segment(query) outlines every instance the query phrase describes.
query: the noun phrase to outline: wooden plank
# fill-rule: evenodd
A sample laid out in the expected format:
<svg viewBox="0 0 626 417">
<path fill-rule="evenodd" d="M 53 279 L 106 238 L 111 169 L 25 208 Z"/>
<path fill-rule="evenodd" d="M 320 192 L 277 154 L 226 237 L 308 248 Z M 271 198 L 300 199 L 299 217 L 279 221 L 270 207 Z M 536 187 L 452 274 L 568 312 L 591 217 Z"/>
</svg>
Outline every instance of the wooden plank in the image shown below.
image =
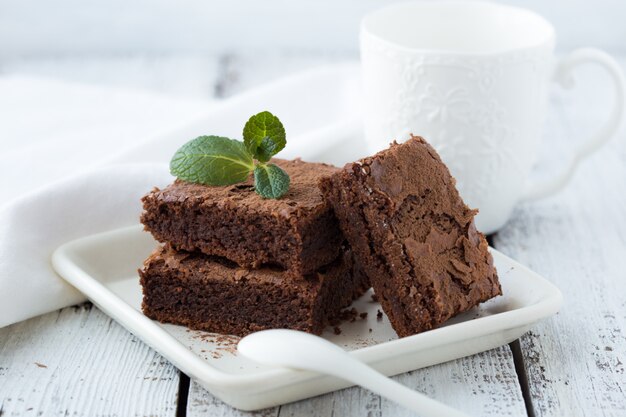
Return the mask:
<svg viewBox="0 0 626 417">
<path fill-rule="evenodd" d="M 495 247 L 553 281 L 564 294 L 564 306 L 558 315 L 542 323 L 521 339 L 521 348 L 535 416 L 626 416 L 626 373 L 624 367 L 626 359 L 626 135 L 622 129 L 619 138 L 582 165 L 570 186 L 560 194 L 542 201 L 520 206 L 510 223 L 495 236 Z M 582 104 L 573 104 L 563 98 L 556 99 L 559 127 L 553 131 L 571 144 L 582 132 L 588 133 L 605 118 L 604 98 L 590 89 L 580 91 Z M 564 152 L 548 144 L 553 159 Z M 583 80 L 591 83 L 594 91 L 597 87 L 596 78 Z"/>
<path fill-rule="evenodd" d="M 482 353 L 400 376 L 398 380 L 405 385 L 425 393 L 430 396 L 474 416 L 527 416 L 526 411 L 513 360 L 511 350 L 508 345 Z M 411 413 L 388 401 L 383 399 L 382 404 L 383 416 L 412 416 Z"/>
<path fill-rule="evenodd" d="M 507 345 L 493 350 L 457 360 L 404 374 L 394 377 L 398 382 L 475 416 L 526 416 L 526 411 L 515 371 L 511 351 Z M 352 388 L 307 400 L 282 406 L 280 416 L 300 416 L 313 415 L 317 410 L 321 410 L 320 415 L 355 416 L 413 416 L 413 413 L 392 402 L 361 388 Z"/>
<path fill-rule="evenodd" d="M 254 412 L 247 412 L 238 410 L 231 407 L 213 396 L 203 388 L 199 384 L 192 380 L 190 386 L 186 413 L 187 417 L 202 417 L 206 416 L 225 417 L 243 417 L 247 416 L 264 417 L 278 417 L 279 413 L 279 407 L 275 407 Z"/>
<path fill-rule="evenodd" d="M 227 97 L 287 75 L 319 66 L 356 59 L 359 55 L 354 51 L 303 51 L 271 51 L 224 54 L 219 58 L 218 79 L 215 85 L 215 97 Z"/>
<path fill-rule="evenodd" d="M 381 397 L 359 387 L 355 387 L 334 392 L 309 399 L 287 404 L 280 407 L 280 417 L 295 417 L 316 415 L 323 416 L 369 416 L 367 417 L 381 416 Z"/>
<path fill-rule="evenodd" d="M 526 410 L 514 366 L 511 351 L 507 345 L 496 349 L 466 358 L 393 377 L 403 384 L 453 406 L 475 416 L 526 416 Z M 359 387 L 350 388 L 289 404 L 254 413 L 241 412 L 230 407 L 223 403 L 192 381 L 187 411 L 188 417 L 198 417 L 204 415 L 214 415 L 234 417 L 253 416 L 272 416 L 291 417 L 317 415 L 324 416 L 413 416 L 411 412 L 379 396 Z"/>
<path fill-rule="evenodd" d="M 608 150 L 599 156 L 603 159 L 587 166 L 577 178 L 575 184 L 559 198 L 521 208 L 516 214 L 515 219 L 495 238 L 498 249 L 522 262 L 553 281 L 563 291 L 565 302 L 561 314 L 543 323 L 520 340 L 535 411 L 537 416 L 581 415 L 598 416 L 626 415 L 626 375 L 623 364 L 626 358 L 626 272 L 626 218 L 624 214 L 626 209 L 626 174 L 624 155 Z"/>
<path fill-rule="evenodd" d="M 0 329 L 0 415 L 9 416 L 65 415 L 80 416 L 176 416 L 179 371 L 156 353 L 95 307 L 88 303 L 80 306 L 68 308 Z"/>
<path fill-rule="evenodd" d="M 216 77 L 219 61 L 215 55 L 197 55 L 181 53 L 177 54 L 103 55 L 61 56 L 55 55 L 22 57 L 4 60 L 1 64 L 3 74 L 9 76 L 29 76 L 46 78 L 74 83 L 90 84 L 102 87 L 110 87 L 164 94 L 164 98 L 204 99 L 213 97 Z"/>
</svg>

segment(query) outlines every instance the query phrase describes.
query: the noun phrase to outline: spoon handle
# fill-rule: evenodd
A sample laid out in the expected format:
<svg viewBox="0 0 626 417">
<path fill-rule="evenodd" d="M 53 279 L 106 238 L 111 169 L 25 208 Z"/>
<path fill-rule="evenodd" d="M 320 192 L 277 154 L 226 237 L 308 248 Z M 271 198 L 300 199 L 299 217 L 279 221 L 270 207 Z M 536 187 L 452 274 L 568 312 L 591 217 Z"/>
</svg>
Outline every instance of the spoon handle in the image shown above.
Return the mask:
<svg viewBox="0 0 626 417">
<path fill-rule="evenodd" d="M 347 379 L 356 384 L 366 388 L 402 405 L 424 417 L 468 417 L 468 415 L 458 410 L 430 398 L 423 394 L 413 390 L 387 377 L 352 357 L 348 366 L 347 360 L 344 365 L 343 371 L 339 370 L 335 375 L 341 378 Z"/>
</svg>

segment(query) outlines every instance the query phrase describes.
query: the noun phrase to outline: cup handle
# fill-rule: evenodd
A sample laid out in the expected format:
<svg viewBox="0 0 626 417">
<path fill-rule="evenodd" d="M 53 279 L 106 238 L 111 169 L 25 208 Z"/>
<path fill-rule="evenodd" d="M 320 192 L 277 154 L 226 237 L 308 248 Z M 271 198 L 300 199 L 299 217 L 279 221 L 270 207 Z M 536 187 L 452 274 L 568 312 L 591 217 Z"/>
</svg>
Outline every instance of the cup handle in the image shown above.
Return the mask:
<svg viewBox="0 0 626 417">
<path fill-rule="evenodd" d="M 582 48 L 573 51 L 559 61 L 555 69 L 554 80 L 565 88 L 571 88 L 575 84 L 571 73 L 576 66 L 588 63 L 596 63 L 605 68 L 613 82 L 615 94 L 615 102 L 609 118 L 602 128 L 588 139 L 579 145 L 575 151 L 572 159 L 564 169 L 554 177 L 537 183 L 532 183 L 527 186 L 521 200 L 534 200 L 549 196 L 562 188 L 569 182 L 581 161 L 605 144 L 617 131 L 624 117 L 624 110 L 626 91 L 624 77 L 620 65 L 608 54 L 600 50 L 592 48 Z"/>
</svg>

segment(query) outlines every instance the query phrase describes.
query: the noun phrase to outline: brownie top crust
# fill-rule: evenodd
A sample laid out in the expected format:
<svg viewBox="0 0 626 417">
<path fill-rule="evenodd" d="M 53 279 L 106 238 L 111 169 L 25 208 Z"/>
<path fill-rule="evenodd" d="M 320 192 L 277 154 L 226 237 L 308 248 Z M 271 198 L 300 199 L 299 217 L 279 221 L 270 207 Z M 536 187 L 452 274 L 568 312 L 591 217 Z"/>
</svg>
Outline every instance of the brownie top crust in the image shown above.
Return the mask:
<svg viewBox="0 0 626 417">
<path fill-rule="evenodd" d="M 395 212 L 398 204 L 402 204 L 407 198 L 421 192 L 428 192 L 431 204 L 439 206 L 437 211 L 444 212 L 452 215 L 461 223 L 466 223 L 473 218 L 478 210 L 470 210 L 462 201 L 455 186 L 456 182 L 436 152 L 422 137 L 412 136 L 410 140 L 402 144 L 395 142 L 391 143 L 389 148 L 369 157 L 364 158 L 356 162 L 346 164 L 343 170 L 352 172 L 357 176 L 374 192 L 381 193 L 386 197 L 390 213 Z"/>
<path fill-rule="evenodd" d="M 290 186 L 288 192 L 279 199 L 265 199 L 255 192 L 252 175 L 244 182 L 227 186 L 209 186 L 177 180 L 162 190 L 156 190 L 149 195 L 149 199 L 159 199 L 166 203 L 171 202 L 179 202 L 192 199 L 198 204 L 206 203 L 212 205 L 217 205 L 226 208 L 236 206 L 241 209 L 250 208 L 259 213 L 271 213 L 277 216 L 288 217 L 297 216 L 299 211 L 307 212 L 325 205 L 317 184 L 320 178 L 338 171 L 336 167 L 327 164 L 305 162 L 299 159 L 292 160 L 272 159 L 271 161 L 287 172 L 290 177 Z"/>
</svg>

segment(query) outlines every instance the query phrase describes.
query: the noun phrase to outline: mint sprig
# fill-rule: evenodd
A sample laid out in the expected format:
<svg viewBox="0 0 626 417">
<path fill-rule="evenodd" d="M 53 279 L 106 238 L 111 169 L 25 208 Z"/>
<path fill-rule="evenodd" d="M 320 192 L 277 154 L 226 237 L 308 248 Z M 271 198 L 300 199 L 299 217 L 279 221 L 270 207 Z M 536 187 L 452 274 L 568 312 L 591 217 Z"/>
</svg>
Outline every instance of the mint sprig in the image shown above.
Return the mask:
<svg viewBox="0 0 626 417">
<path fill-rule="evenodd" d="M 246 124 L 243 131 L 244 142 L 220 136 L 200 136 L 188 142 L 176 151 L 170 162 L 170 170 L 173 175 L 185 181 L 213 186 L 223 186 L 246 181 L 253 171 L 256 192 L 265 198 L 278 199 L 288 191 L 290 179 L 287 173 L 276 165 L 267 163 L 272 157 L 285 147 L 286 143 L 285 129 L 279 119 L 269 112 L 265 111 L 251 117 Z"/>
</svg>

